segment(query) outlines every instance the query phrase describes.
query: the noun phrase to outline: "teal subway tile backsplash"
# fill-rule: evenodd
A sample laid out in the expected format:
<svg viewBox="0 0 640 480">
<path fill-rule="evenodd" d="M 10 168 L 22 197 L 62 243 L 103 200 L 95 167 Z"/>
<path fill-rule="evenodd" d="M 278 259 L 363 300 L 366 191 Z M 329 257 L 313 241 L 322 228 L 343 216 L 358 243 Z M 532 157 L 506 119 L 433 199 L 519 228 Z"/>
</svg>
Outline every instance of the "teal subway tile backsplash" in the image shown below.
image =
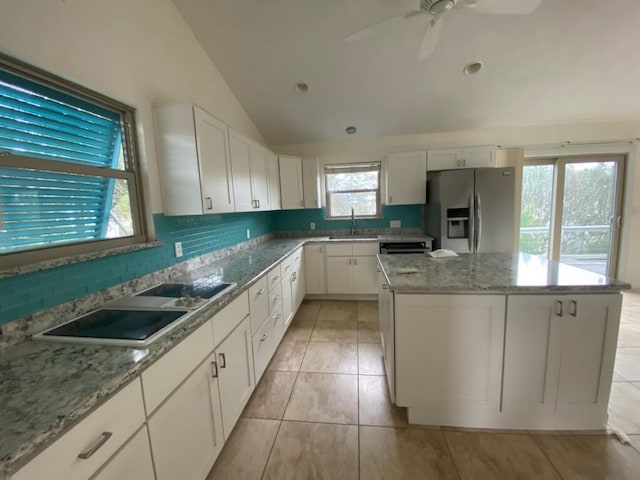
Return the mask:
<svg viewBox="0 0 640 480">
<path fill-rule="evenodd" d="M 274 218 L 274 230 L 280 232 L 293 230 L 298 231 L 310 230 L 310 223 L 314 221 L 316 230 L 349 230 L 351 226 L 351 220 L 326 220 L 326 208 L 316 209 L 285 210 L 273 212 Z M 390 220 L 401 220 L 401 228 L 422 228 L 423 205 L 417 204 L 415 205 L 406 205 L 382 206 L 382 218 L 376 219 L 356 219 L 356 228 L 363 229 L 373 229 L 390 228 Z"/>
<path fill-rule="evenodd" d="M 273 232 L 272 211 L 199 216 L 169 217 L 159 214 L 154 214 L 154 223 L 157 237 L 163 244 L 157 247 L 105 257 L 8 278 L 0 279 L 0 324 L 23 316 L 153 272 L 192 258 L 245 241 L 247 228 L 251 233 L 251 239 Z M 175 258 L 173 243 L 180 240 L 183 245 L 183 258 Z"/>
</svg>

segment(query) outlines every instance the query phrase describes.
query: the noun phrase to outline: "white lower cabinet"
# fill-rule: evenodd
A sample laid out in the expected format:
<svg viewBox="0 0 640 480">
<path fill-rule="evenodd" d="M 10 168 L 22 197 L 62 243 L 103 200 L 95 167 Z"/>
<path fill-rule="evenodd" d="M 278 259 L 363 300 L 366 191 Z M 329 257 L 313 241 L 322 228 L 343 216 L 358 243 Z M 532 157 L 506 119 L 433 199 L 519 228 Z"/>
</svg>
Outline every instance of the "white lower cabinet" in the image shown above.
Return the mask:
<svg viewBox="0 0 640 480">
<path fill-rule="evenodd" d="M 300 246 L 292 255 L 293 259 L 292 263 L 293 277 L 291 285 L 292 291 L 292 308 L 294 315 L 302 303 L 306 293 L 304 259 L 304 249 Z"/>
<path fill-rule="evenodd" d="M 376 281 L 377 277 L 377 260 L 375 256 L 364 256 L 360 257 L 354 257 L 354 264 L 352 268 L 353 282 L 353 294 L 375 294 L 377 291 L 377 285 Z"/>
<path fill-rule="evenodd" d="M 293 277 L 293 270 L 292 257 L 290 256 L 283 260 L 281 264 L 282 278 L 281 287 L 282 285 L 282 316 L 285 332 L 294 316 L 293 301 L 293 291 L 292 287 Z"/>
<path fill-rule="evenodd" d="M 305 275 L 306 294 L 327 294 L 325 272 L 325 246 L 321 244 L 304 245 Z"/>
<path fill-rule="evenodd" d="M 241 413 L 252 394 L 255 387 L 254 367 L 250 319 L 248 315 L 215 349 L 215 354 L 218 372 L 218 378 L 223 429 L 225 440 L 227 440 Z"/>
<path fill-rule="evenodd" d="M 591 415 L 595 421 L 606 420 L 606 408 L 608 402 L 621 304 L 621 296 L 617 294 L 545 296 L 544 295 L 516 295 L 508 297 L 505 346 L 503 392 L 503 412 L 552 412 Z"/>
<path fill-rule="evenodd" d="M 489 295 L 407 295 L 395 294 L 395 318 L 396 404 L 408 407 L 409 421 L 416 419 L 420 423 L 450 424 L 458 422 L 471 425 L 480 420 L 489 412 L 497 412 L 499 408 L 501 386 L 505 312 L 505 297 Z"/>
<path fill-rule="evenodd" d="M 133 437 L 105 466 L 98 474 L 91 478 L 91 480 L 155 480 L 154 472 L 150 449 L 148 431 L 145 424 Z"/>
<path fill-rule="evenodd" d="M 378 293 L 377 276 L 377 263 L 376 256 L 380 245 L 376 242 L 355 242 L 326 245 L 326 262 L 327 294 L 350 294 L 369 295 Z"/>
<path fill-rule="evenodd" d="M 224 443 L 220 402 L 218 395 L 218 382 L 214 360 L 214 356 L 210 355 L 171 395 L 151 417 L 148 421 L 152 451 L 156 470 L 157 480 L 171 480 L 179 478 L 187 480 L 203 480 L 211 468 Z"/>
</svg>

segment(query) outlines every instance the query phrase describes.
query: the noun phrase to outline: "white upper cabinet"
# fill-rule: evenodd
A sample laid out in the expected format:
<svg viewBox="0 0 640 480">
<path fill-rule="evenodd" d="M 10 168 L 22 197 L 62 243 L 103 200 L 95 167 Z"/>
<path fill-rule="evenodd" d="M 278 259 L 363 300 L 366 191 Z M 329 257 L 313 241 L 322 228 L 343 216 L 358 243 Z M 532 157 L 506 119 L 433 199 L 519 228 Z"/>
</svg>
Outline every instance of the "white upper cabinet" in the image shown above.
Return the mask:
<svg viewBox="0 0 640 480">
<path fill-rule="evenodd" d="M 234 199 L 228 138 L 228 127 L 222 122 L 198 107 L 187 104 L 170 104 L 154 106 L 154 118 L 164 209 L 165 215 L 192 215 L 196 214 L 234 212 Z"/>
<path fill-rule="evenodd" d="M 320 172 L 320 163 L 318 158 L 304 158 L 302 161 L 303 189 L 304 208 L 321 208 L 322 204 L 320 194 L 321 196 L 321 190 L 320 181 L 321 177 Z"/>
<path fill-rule="evenodd" d="M 229 133 L 230 152 L 233 177 L 233 183 L 236 211 L 268 210 L 272 208 L 270 205 L 269 194 L 268 149 L 230 128 Z"/>
<path fill-rule="evenodd" d="M 277 210 L 281 209 L 280 179 L 280 172 L 278 158 L 276 155 L 267 150 L 268 183 L 269 206 L 271 210 Z"/>
<path fill-rule="evenodd" d="M 428 150 L 427 155 L 427 170 L 446 170 L 462 168 L 496 167 L 496 148 L 491 146 L 482 146 L 481 147 L 453 148 Z"/>
<path fill-rule="evenodd" d="M 304 208 L 303 180 L 302 167 L 302 160 L 300 157 L 280 156 L 279 159 L 280 174 L 281 196 L 282 209 L 300 209 Z"/>
<path fill-rule="evenodd" d="M 426 202 L 426 187 L 427 155 L 426 151 L 420 151 L 416 152 L 406 152 L 389 154 L 387 158 L 386 167 L 386 205 L 392 205 L 423 204 Z"/>
</svg>

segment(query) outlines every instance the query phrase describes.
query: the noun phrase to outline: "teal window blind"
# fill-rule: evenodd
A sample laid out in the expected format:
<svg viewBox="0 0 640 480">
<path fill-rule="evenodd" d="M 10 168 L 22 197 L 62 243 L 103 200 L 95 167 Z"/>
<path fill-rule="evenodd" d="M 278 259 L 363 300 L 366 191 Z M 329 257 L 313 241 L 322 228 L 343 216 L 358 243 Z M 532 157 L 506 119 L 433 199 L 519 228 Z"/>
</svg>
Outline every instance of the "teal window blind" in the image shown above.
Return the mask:
<svg viewBox="0 0 640 480">
<path fill-rule="evenodd" d="M 124 228 L 114 234 L 109 229 L 113 206 L 123 204 L 131 216 L 122 144 L 122 114 L 31 80 L 0 70 L 0 253 L 8 253 L 62 244 L 130 235 L 133 230 Z M 114 202 L 114 189 L 121 193 Z"/>
</svg>

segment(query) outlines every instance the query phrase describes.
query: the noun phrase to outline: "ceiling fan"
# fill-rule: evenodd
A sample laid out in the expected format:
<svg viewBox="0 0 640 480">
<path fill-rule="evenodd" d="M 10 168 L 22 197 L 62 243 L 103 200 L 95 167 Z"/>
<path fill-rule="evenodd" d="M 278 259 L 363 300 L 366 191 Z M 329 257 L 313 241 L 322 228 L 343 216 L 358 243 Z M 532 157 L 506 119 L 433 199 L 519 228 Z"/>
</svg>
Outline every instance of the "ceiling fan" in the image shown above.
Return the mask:
<svg viewBox="0 0 640 480">
<path fill-rule="evenodd" d="M 460 11 L 464 10 L 478 13 L 493 14 L 511 14 L 522 15 L 532 13 L 540 4 L 543 0 L 420 0 L 419 9 L 409 11 L 393 17 L 389 18 L 344 37 L 345 41 L 349 43 L 356 42 L 377 31 L 403 21 L 419 17 L 428 17 L 429 21 L 419 52 L 419 59 L 421 60 L 431 55 L 437 45 L 443 22 L 443 18 L 455 11 Z"/>
</svg>

